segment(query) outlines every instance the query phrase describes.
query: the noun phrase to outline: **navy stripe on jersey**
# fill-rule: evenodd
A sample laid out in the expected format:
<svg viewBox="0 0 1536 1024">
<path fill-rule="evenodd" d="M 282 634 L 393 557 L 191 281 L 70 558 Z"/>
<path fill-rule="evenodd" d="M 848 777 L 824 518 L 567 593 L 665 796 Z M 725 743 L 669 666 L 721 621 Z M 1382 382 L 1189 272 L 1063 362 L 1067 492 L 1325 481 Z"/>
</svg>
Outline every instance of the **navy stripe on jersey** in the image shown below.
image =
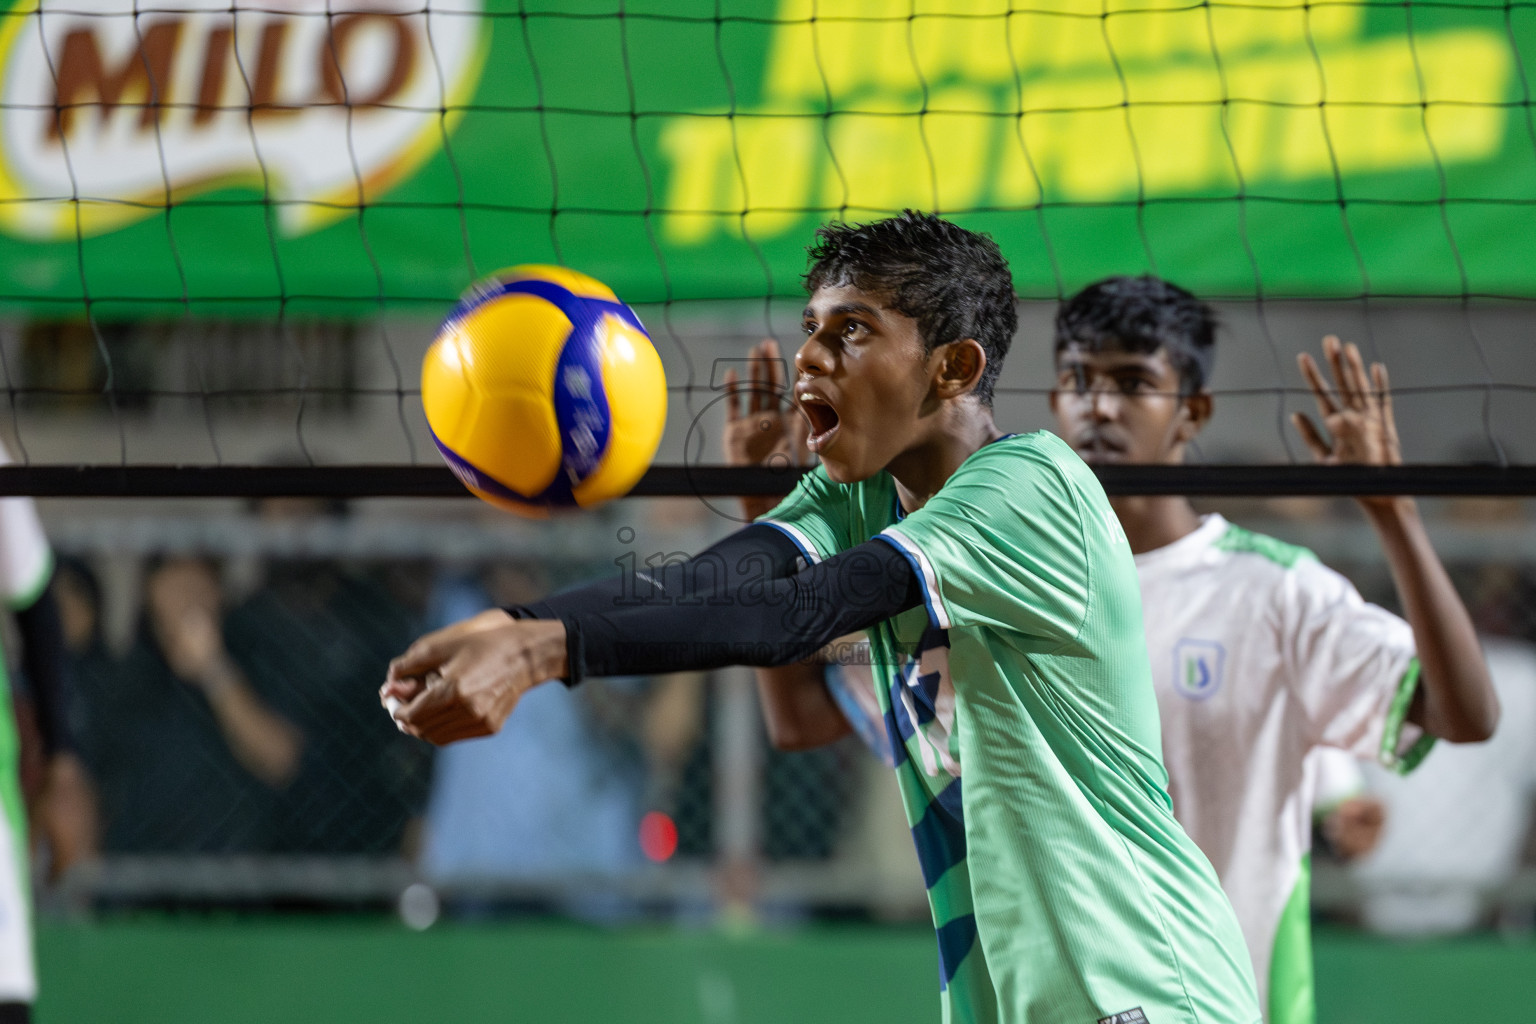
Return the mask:
<svg viewBox="0 0 1536 1024">
<path fill-rule="evenodd" d="M 936 718 L 936 706 L 943 676 L 941 672 L 920 673 L 918 668 L 922 655 L 931 650 L 950 647 L 947 631 L 929 627 L 920 640 L 917 655 L 909 664 L 907 674 L 908 687 L 913 696 L 918 724 L 926 724 Z"/>
<path fill-rule="evenodd" d="M 912 735 L 913 730 L 899 699 L 899 681 L 891 685 L 890 701 L 884 716 L 884 723 L 895 760 L 891 767 L 898 767 L 907 760 L 909 756 L 905 743 L 905 737 Z M 898 717 L 898 709 L 902 709 Z"/>
<path fill-rule="evenodd" d="M 966 858 L 966 847 L 960 779 L 956 779 L 930 802 L 922 817 L 911 829 L 926 887 L 931 889 L 946 872 Z"/>
<path fill-rule="evenodd" d="M 898 746 L 904 746 L 905 741 L 915 734 L 916 728 L 902 698 L 904 687 L 901 674 L 897 673 L 891 682 L 889 688 L 890 706 L 891 710 L 889 714 L 891 719 L 889 726 L 893 731 L 893 738 Z"/>
<path fill-rule="evenodd" d="M 939 953 L 941 990 L 946 989 L 963 960 L 974 944 L 977 936 L 977 926 L 974 914 L 967 914 L 956 918 L 936 929 Z"/>
</svg>

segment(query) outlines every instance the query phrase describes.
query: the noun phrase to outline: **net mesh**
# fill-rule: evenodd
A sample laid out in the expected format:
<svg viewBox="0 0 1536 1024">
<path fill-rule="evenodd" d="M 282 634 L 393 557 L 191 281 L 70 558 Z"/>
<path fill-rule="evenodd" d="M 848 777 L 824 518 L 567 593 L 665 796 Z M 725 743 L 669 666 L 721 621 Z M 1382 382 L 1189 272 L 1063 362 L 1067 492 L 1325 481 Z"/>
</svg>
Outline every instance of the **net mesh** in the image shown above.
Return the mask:
<svg viewBox="0 0 1536 1024">
<path fill-rule="evenodd" d="M 416 370 L 442 316 L 471 280 L 507 264 L 557 262 L 600 278 L 640 312 L 665 363 L 672 400 L 662 450 L 642 494 L 725 495 L 786 489 L 786 478 L 720 467 L 724 375 L 764 336 L 790 350 L 798 333 L 805 246 L 817 225 L 923 208 L 993 234 L 1010 260 L 1021 301 L 1021 327 L 997 391 L 997 420 L 1009 431 L 1049 426 L 1052 320 L 1058 301 L 1104 275 L 1157 272 L 1214 303 L 1223 322 L 1213 385 L 1218 411 L 1187 468 L 1111 469 L 1111 489 L 1291 495 L 1405 491 L 1536 493 L 1528 433 L 1536 376 L 1529 338 L 1536 287 L 1536 122 L 1530 108 L 1536 5 L 1522 2 L 826 0 L 433 0 L 21 0 L 0 15 L 0 432 L 18 465 L 0 468 L 0 493 L 208 496 L 462 494 L 435 458 L 420 406 Z M 62 894 L 99 905 L 383 906 L 423 879 L 455 910 L 534 906 L 602 920 L 747 902 L 793 914 L 839 906 L 922 920 L 929 913 L 901 810 L 880 767 L 850 745 L 803 755 L 769 753 L 743 677 L 634 681 L 518 709 L 513 743 L 429 760 L 372 705 L 382 668 L 412 635 L 532 585 L 504 575 L 512 563 L 547 586 L 606 571 L 627 552 L 696 550 L 734 523 L 734 504 L 635 500 L 544 530 L 460 502 L 287 507 L 219 501 L 47 506 L 65 595 L 95 624 L 72 640 L 83 753 L 99 782 L 103 853 Z M 1338 333 L 1391 366 L 1408 468 L 1376 474 L 1310 468 L 1287 415 L 1311 404 L 1293 357 Z M 217 621 L 268 742 L 243 746 L 204 688 L 170 665 L 146 590 L 167 569 L 216 577 Z M 1434 540 L 1465 577 L 1504 574 L 1491 631 L 1535 641 L 1527 582 L 1536 554 L 1523 511 L 1508 502 L 1493 526 L 1430 510 Z M 1222 510 L 1350 569 L 1369 598 L 1391 601 L 1374 542 L 1328 500 L 1287 498 Z M 1529 773 L 1509 770 L 1515 835 L 1496 871 L 1471 883 L 1478 899 L 1530 927 Z M 1439 861 L 1408 886 L 1456 876 L 1464 859 L 1443 828 L 1419 838 Z M 652 811 L 674 826 L 672 857 L 652 864 L 638 823 Z M 1318 872 L 1320 899 L 1354 913 L 1365 889 Z M 492 807 L 498 849 L 475 846 Z"/>
<path fill-rule="evenodd" d="M 717 462 L 722 376 L 760 336 L 795 339 L 805 245 L 817 224 L 926 208 L 993 234 L 1011 261 L 1026 317 L 999 389 L 999 418 L 1009 430 L 1047 425 L 1049 317 L 1056 300 L 1105 275 L 1156 272 L 1219 304 L 1226 323 L 1214 386 L 1223 411 L 1205 438 L 1204 462 L 1279 464 L 1303 457 L 1285 417 L 1308 400 L 1292 357 L 1334 330 L 1393 366 L 1411 461 L 1456 464 L 1522 462 L 1519 431 L 1536 379 L 1527 351 L 1536 139 L 1527 69 L 1536 13 L 1523 3 L 1078 0 L 1039 6 L 918 0 L 641 3 L 245 3 L 28 0 L 3 14 L 5 173 L 0 183 L 0 361 L 12 444 L 21 462 L 135 469 L 153 464 L 373 466 L 376 490 L 402 486 L 376 468 L 432 464 L 415 379 L 436 320 L 475 276 L 512 263 L 559 262 L 599 277 L 640 310 L 664 359 L 673 395 L 661 464 Z M 15 478 L 9 489 L 53 493 L 41 477 Z M 1280 475 L 1269 489 L 1306 489 Z M 659 479 L 651 493 L 687 490 Z"/>
</svg>

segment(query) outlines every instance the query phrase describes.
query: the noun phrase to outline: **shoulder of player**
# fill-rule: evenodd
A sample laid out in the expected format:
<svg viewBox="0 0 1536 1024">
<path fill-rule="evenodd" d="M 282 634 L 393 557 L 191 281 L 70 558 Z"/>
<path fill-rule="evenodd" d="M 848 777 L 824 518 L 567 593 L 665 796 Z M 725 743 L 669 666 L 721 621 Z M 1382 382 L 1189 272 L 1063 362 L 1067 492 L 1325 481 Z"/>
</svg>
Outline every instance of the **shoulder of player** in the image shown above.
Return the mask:
<svg viewBox="0 0 1536 1024">
<path fill-rule="evenodd" d="M 1270 567 L 1279 573 L 1309 575 L 1313 567 L 1322 567 L 1314 553 L 1304 547 L 1227 522 L 1226 527 L 1211 543 L 1211 550 L 1229 555 L 1255 567 Z"/>
<path fill-rule="evenodd" d="M 1226 554 L 1225 564 L 1235 576 L 1241 575 L 1241 585 L 1256 599 L 1258 589 L 1268 593 L 1270 607 L 1282 623 L 1294 624 L 1320 614 L 1332 614 L 1363 603 L 1354 586 L 1344 575 L 1323 563 L 1308 549 L 1228 523 L 1226 531 L 1212 543 L 1212 551 Z"/>
<path fill-rule="evenodd" d="M 1039 431 L 1008 435 L 986 445 L 972 454 L 964 463 L 953 479 L 972 481 L 996 474 L 1003 474 L 1011 485 L 1070 483 L 1081 473 L 1092 479 L 1092 472 L 1064 441 L 1048 431 Z"/>
</svg>

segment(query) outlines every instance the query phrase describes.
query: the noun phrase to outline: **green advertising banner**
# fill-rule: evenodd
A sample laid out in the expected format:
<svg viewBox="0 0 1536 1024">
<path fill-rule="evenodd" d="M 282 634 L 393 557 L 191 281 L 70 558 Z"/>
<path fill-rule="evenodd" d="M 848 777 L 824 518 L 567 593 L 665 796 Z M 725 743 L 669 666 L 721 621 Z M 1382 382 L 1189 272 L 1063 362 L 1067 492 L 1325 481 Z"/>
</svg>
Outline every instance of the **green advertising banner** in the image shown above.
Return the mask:
<svg viewBox="0 0 1536 1024">
<path fill-rule="evenodd" d="M 796 294 L 809 235 L 827 218 L 869 219 L 908 206 L 940 211 L 995 235 L 1012 261 L 1020 294 L 1051 297 L 1104 274 L 1154 270 L 1211 296 L 1536 295 L 1536 140 L 1526 68 L 1536 66 L 1536 8 L 1486 3 L 1121 0 L 1042 0 L 1014 10 L 1000 0 L 527 0 L 226 0 L 21 0 L 0 23 L 0 302 L 44 315 L 77 316 L 88 299 L 97 316 L 373 314 L 384 308 L 437 311 L 477 275 L 518 262 L 562 262 L 604 279 L 631 303 Z"/>
</svg>

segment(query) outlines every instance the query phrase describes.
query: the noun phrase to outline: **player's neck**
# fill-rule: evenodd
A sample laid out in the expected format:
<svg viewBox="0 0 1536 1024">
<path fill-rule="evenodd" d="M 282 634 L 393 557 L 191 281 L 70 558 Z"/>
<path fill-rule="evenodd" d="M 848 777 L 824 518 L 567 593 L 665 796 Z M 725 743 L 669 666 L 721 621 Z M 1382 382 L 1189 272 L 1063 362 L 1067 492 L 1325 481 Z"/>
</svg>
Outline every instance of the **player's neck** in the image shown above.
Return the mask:
<svg viewBox="0 0 1536 1024">
<path fill-rule="evenodd" d="M 902 453 L 885 467 L 895 480 L 902 509 L 909 514 L 918 510 L 936 493 L 970 455 L 1003 435 L 993 420 L 992 410 L 977 402 L 952 403 L 940 414 L 945 420 L 923 443 Z"/>
<path fill-rule="evenodd" d="M 1193 532 L 1200 526 L 1200 518 L 1186 498 L 1179 496 L 1125 496 L 1111 498 L 1111 504 L 1121 524 L 1134 554 L 1141 554 L 1172 544 Z"/>
</svg>

